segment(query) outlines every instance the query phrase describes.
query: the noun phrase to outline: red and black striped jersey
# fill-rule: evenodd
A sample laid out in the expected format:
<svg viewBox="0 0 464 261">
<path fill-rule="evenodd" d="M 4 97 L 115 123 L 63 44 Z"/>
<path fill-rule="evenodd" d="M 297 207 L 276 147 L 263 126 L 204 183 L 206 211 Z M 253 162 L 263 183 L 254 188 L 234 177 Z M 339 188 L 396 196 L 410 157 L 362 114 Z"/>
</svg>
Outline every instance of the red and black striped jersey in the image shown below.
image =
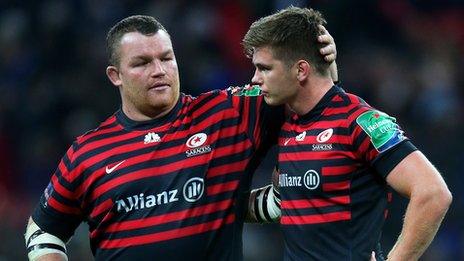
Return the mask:
<svg viewBox="0 0 464 261">
<path fill-rule="evenodd" d="M 337 86 L 333 86 L 310 112 L 301 116 L 295 115 L 289 118 L 283 126 L 279 138 L 279 182 L 282 212 L 281 223 L 285 243 L 284 260 L 369 260 L 372 251 L 377 249 L 383 224 L 386 217 L 387 204 L 391 195 L 385 178 L 398 163 L 416 149 L 404 135 L 395 119 L 371 107 L 358 97 L 347 93 Z"/>
<path fill-rule="evenodd" d="M 246 197 L 251 181 L 251 175 L 269 146 L 277 141 L 278 133 L 283 122 L 283 107 L 268 107 L 261 96 L 237 95 L 236 88 L 226 90 L 209 92 L 195 97 L 182 94 L 173 110 L 161 118 L 143 122 L 132 121 L 120 110 L 101 124 L 98 128 L 77 138 L 62 159 L 32 216 L 35 222 L 44 230 L 65 240 L 71 236 L 78 225 L 85 220 L 89 226 L 89 235 L 93 254 L 97 260 L 180 260 L 186 258 L 190 260 L 242 260 L 242 230 Z"/>
</svg>

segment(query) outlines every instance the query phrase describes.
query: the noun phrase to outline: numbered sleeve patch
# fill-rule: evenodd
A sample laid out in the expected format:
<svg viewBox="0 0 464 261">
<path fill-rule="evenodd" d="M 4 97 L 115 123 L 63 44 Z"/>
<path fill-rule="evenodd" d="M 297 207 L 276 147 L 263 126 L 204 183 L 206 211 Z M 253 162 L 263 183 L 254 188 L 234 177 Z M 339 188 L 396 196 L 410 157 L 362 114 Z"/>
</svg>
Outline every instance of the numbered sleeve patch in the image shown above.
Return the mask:
<svg viewBox="0 0 464 261">
<path fill-rule="evenodd" d="M 402 131 L 396 122 L 396 119 L 384 113 L 379 111 L 374 110 L 372 111 L 367 111 L 360 115 L 356 120 L 357 124 L 363 129 L 370 138 L 371 142 L 376 149 L 380 153 L 384 152 L 393 147 L 402 141 L 406 139 Z"/>
</svg>

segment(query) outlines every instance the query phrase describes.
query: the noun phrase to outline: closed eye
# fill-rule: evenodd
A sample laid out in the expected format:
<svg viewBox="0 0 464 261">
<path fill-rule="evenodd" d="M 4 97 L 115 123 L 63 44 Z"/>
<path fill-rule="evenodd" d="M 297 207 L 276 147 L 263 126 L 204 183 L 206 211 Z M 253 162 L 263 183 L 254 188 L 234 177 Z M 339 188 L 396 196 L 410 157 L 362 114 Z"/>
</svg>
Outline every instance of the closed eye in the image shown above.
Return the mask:
<svg viewBox="0 0 464 261">
<path fill-rule="evenodd" d="M 130 65 L 133 67 L 145 66 L 147 64 L 151 62 L 151 60 L 147 58 L 138 58 L 133 61 L 132 61 Z"/>
<path fill-rule="evenodd" d="M 171 56 L 168 56 L 161 58 L 161 61 L 164 61 L 162 62 L 167 61 L 172 61 L 173 59 L 173 57 Z"/>
<path fill-rule="evenodd" d="M 255 66 L 257 70 L 262 72 L 265 71 L 270 71 L 268 70 L 273 69 L 269 66 L 268 66 L 261 64 L 255 64 Z"/>
</svg>

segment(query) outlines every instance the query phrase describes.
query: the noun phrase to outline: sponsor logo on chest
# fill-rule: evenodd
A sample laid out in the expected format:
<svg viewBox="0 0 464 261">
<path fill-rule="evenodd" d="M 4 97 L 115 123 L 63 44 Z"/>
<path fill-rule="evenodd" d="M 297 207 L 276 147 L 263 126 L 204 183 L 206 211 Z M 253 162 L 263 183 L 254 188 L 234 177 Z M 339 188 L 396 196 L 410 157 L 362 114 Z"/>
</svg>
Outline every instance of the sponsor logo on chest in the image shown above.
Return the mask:
<svg viewBox="0 0 464 261">
<path fill-rule="evenodd" d="M 320 177 L 318 173 L 314 170 L 308 170 L 303 176 L 299 175 L 292 176 L 284 173 L 279 175 L 279 187 L 303 187 L 303 186 L 310 190 L 314 190 L 315 189 L 319 186 L 320 182 Z"/>
<path fill-rule="evenodd" d="M 195 202 L 201 199 L 204 193 L 205 189 L 204 179 L 199 177 L 193 177 L 186 181 L 182 187 L 182 195 L 179 193 L 179 189 L 175 188 L 162 191 L 162 192 L 153 194 L 149 194 L 141 193 L 124 198 L 116 200 L 117 212 L 124 212 L 126 213 L 137 210 L 141 210 L 158 206 L 166 205 L 182 201 L 182 196 L 184 201 L 190 203 Z"/>
<path fill-rule="evenodd" d="M 157 194 L 146 195 L 143 193 L 136 195 L 130 196 L 124 199 L 120 199 L 116 201 L 117 207 L 117 212 L 121 212 L 125 211 L 126 213 L 135 210 L 143 209 L 147 208 L 151 208 L 155 206 L 164 205 L 174 202 L 178 201 L 179 199 L 177 195 L 179 190 L 174 189 L 173 190 L 163 191 Z"/>
</svg>

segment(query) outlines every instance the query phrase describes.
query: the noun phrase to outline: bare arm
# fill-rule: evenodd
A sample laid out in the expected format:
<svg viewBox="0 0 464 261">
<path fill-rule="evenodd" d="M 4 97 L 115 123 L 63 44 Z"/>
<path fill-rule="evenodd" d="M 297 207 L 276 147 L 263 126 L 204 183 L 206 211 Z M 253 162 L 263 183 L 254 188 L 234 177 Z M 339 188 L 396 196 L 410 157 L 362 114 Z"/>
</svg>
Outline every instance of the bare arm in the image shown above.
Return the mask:
<svg viewBox="0 0 464 261">
<path fill-rule="evenodd" d="M 29 218 L 25 236 L 26 242 L 26 246 L 28 249 L 28 254 L 29 260 L 38 261 L 67 261 L 68 259 L 65 252 L 59 251 L 53 246 L 64 247 L 65 243 L 56 237 L 41 230 L 35 223 L 32 218 Z M 65 247 L 63 251 L 66 251 Z"/>
<path fill-rule="evenodd" d="M 401 233 L 394 246 L 388 255 L 388 260 L 418 260 L 432 241 L 452 201 L 452 196 L 440 174 L 421 152 L 415 151 L 402 160 L 390 173 L 387 177 L 388 184 L 393 187 L 396 191 L 410 199 L 406 212 Z"/>
</svg>

